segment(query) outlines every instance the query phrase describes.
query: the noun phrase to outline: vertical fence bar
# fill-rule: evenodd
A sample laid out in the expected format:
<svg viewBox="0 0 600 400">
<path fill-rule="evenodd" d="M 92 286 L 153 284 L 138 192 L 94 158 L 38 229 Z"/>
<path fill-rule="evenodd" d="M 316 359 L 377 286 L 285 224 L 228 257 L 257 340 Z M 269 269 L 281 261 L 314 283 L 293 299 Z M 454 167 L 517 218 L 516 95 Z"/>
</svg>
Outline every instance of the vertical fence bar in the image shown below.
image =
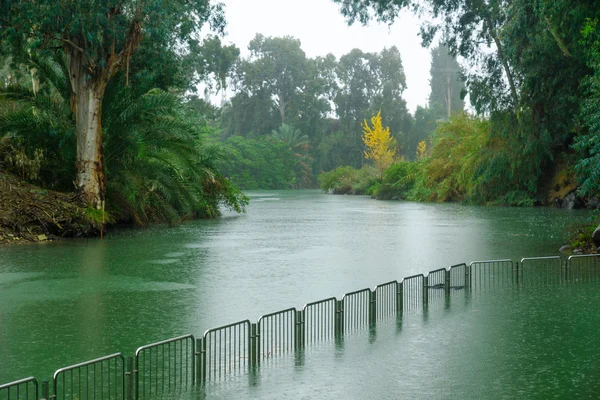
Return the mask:
<svg viewBox="0 0 600 400">
<path fill-rule="evenodd" d="M 445 291 L 446 297 L 449 297 L 450 295 L 450 270 L 446 270 L 445 273 Z"/>
<path fill-rule="evenodd" d="M 423 297 L 423 308 L 426 308 L 428 303 L 428 285 L 429 287 L 428 280 L 429 276 L 424 276 L 422 281 Z"/>
</svg>

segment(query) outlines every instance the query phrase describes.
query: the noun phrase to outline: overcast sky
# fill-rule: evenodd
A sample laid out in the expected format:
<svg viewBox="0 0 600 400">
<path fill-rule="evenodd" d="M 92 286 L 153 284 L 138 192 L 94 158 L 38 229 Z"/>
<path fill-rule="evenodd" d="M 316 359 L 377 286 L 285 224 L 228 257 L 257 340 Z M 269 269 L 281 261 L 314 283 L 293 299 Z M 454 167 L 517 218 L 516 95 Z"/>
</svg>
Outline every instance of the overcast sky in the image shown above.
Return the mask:
<svg viewBox="0 0 600 400">
<path fill-rule="evenodd" d="M 308 57 L 323 56 L 331 52 L 338 58 L 355 48 L 370 52 L 379 52 L 385 47 L 397 46 L 401 54 L 407 81 L 407 89 L 403 94 L 411 113 L 419 105 L 426 106 L 429 90 L 430 51 L 422 48 L 418 32 L 419 24 L 417 18 L 410 13 L 403 13 L 391 27 L 373 21 L 366 27 L 356 24 L 349 27 L 340 13 L 337 5 L 331 0 L 221 0 L 225 5 L 227 24 L 225 42 L 231 42 L 241 49 L 242 56 L 248 56 L 247 46 L 258 32 L 266 36 L 281 36 L 288 35 L 300 39 L 303 49 Z"/>
</svg>

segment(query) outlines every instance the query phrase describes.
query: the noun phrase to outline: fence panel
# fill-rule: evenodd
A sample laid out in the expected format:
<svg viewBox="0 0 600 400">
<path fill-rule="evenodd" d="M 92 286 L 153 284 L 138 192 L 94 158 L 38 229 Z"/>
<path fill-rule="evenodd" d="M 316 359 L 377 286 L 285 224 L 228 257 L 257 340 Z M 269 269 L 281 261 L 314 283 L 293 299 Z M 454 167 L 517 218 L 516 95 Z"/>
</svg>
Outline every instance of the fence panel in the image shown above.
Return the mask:
<svg viewBox="0 0 600 400">
<path fill-rule="evenodd" d="M 468 286 L 467 277 L 468 268 L 466 264 L 462 263 L 463 264 L 459 264 L 451 266 L 449 270 L 450 280 L 449 285 L 450 283 L 451 294 L 458 290 L 464 289 Z"/>
<path fill-rule="evenodd" d="M 263 358 L 270 358 L 276 355 L 293 352 L 296 342 L 296 331 L 295 327 L 296 321 L 296 314 L 297 310 L 293 307 L 285 310 L 261 316 L 258 321 L 258 362 Z"/>
<path fill-rule="evenodd" d="M 427 277 L 427 294 L 429 301 L 433 300 L 440 299 L 444 298 L 446 293 L 446 274 L 447 270 L 445 268 L 441 268 L 430 272 Z"/>
<path fill-rule="evenodd" d="M 479 289 L 493 287 L 511 285 L 515 280 L 514 265 L 513 260 L 505 259 L 503 260 L 494 260 L 474 261 L 470 263 L 469 270 L 470 279 L 468 283 L 471 288 Z"/>
<path fill-rule="evenodd" d="M 0 385 L 0 400 L 38 400 L 38 385 L 37 380 L 33 377 L 29 377 L 24 379 L 19 380 Z"/>
<path fill-rule="evenodd" d="M 423 308 L 423 301 L 424 291 L 423 289 L 425 278 L 423 274 L 418 274 L 420 275 L 416 275 L 404 278 L 403 283 L 403 306 L 404 310 L 417 310 Z"/>
<path fill-rule="evenodd" d="M 592 254 L 590 255 L 574 255 L 569 257 L 567 261 L 567 280 L 575 282 L 578 281 L 584 281 L 597 280 L 600 276 L 600 254 Z"/>
<path fill-rule="evenodd" d="M 251 338 L 251 324 L 249 320 L 245 320 L 205 331 L 203 343 L 205 356 L 205 365 L 203 365 L 203 377 L 208 380 L 214 380 L 224 378 L 226 374 L 235 374 L 247 372 L 250 366 Z"/>
<path fill-rule="evenodd" d="M 60 400 L 125 399 L 125 368 L 124 357 L 120 352 L 110 355 L 59 369 L 54 373 L 53 382 L 53 398 Z"/>
<path fill-rule="evenodd" d="M 524 258 L 521 260 L 522 272 L 521 276 L 523 284 L 528 285 L 543 285 L 560 283 L 563 279 L 563 272 L 562 261 L 559 256 L 555 256 L 551 257 L 544 257 Z"/>
<path fill-rule="evenodd" d="M 377 285 L 375 289 L 376 297 L 376 309 L 377 319 L 380 320 L 392 315 L 396 315 L 398 311 L 397 309 L 398 297 L 398 283 L 396 280 L 379 285 Z"/>
<path fill-rule="evenodd" d="M 343 307 L 343 315 L 344 319 L 342 328 L 344 333 L 358 330 L 359 329 L 369 327 L 369 321 L 370 289 L 365 289 L 356 291 L 345 294 L 342 299 Z"/>
<path fill-rule="evenodd" d="M 334 338 L 335 332 L 336 299 L 332 297 L 324 300 L 306 304 L 303 309 L 304 321 L 303 319 L 304 329 L 304 334 L 305 344 L 313 343 Z"/>
<path fill-rule="evenodd" d="M 136 373 L 135 377 L 136 399 L 143 398 L 164 393 L 173 390 L 191 386 L 195 380 L 195 365 L 194 361 L 195 347 L 195 341 L 194 336 L 190 334 L 142 346 L 136 350 L 135 357 Z"/>
</svg>

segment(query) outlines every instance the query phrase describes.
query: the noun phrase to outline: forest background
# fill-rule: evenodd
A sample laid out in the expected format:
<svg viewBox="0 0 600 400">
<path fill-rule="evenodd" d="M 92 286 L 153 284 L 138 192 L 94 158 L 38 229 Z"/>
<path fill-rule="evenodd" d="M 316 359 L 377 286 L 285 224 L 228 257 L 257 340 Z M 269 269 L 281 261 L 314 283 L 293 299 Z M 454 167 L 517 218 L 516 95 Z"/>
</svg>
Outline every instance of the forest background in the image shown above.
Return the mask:
<svg viewBox="0 0 600 400">
<path fill-rule="evenodd" d="M 267 37 L 259 34 L 248 44 L 249 57 L 240 57 L 239 49 L 220 40 L 225 24 L 222 6 L 204 1 L 113 1 L 100 5 L 92 1 L 69 2 L 1 0 L 0 5 L 0 165 L 4 182 L 13 182 L 14 176 L 41 189 L 73 194 L 65 202 L 77 201 L 78 229 L 90 222 L 94 232 L 109 222 L 150 223 L 220 215 L 219 203 L 241 212 L 248 200 L 239 189 L 276 189 L 320 187 L 334 193 L 370 194 L 380 198 L 403 198 L 428 201 L 462 201 L 479 204 L 585 206 L 596 208 L 600 202 L 600 117 L 600 34 L 596 1 L 447 1 L 335 0 L 350 22 L 394 21 L 405 8 L 425 17 L 421 32 L 424 47 L 439 42 L 431 51 L 429 103 L 410 114 L 402 97 L 407 85 L 400 52 L 394 46 L 373 54 L 356 48 L 343 56 L 306 57 L 299 40 L 292 37 Z M 394 138 L 396 157 L 384 171 L 378 171 L 366 157 L 363 127 L 377 113 Z M 234 95 L 215 106 L 208 100 L 213 92 L 224 93 L 227 87 Z M 44 218 L 47 233 L 59 233 L 62 220 Z M 31 221 L 42 219 L 31 206 Z M 465 113 L 465 95 L 472 104 Z M 197 92 L 200 82 L 207 92 Z"/>
</svg>

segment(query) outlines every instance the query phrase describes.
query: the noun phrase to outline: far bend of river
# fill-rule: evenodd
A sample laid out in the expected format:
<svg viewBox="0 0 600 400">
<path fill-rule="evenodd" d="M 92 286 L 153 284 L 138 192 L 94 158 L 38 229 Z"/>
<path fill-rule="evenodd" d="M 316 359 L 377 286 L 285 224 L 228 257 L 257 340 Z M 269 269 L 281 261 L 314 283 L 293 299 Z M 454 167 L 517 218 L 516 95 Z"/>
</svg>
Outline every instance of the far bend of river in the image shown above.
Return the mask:
<svg viewBox="0 0 600 400">
<path fill-rule="evenodd" d="M 227 214 L 220 220 L 190 222 L 172 228 L 124 229 L 113 232 L 103 240 L 74 240 L 34 245 L 0 247 L 0 383 L 32 375 L 46 381 L 57 368 L 119 351 L 132 356 L 137 346 L 188 333 L 200 336 L 206 329 L 245 319 L 256 321 L 260 315 L 356 290 L 459 263 L 477 260 L 510 258 L 516 261 L 523 257 L 557 255 L 559 247 L 564 244 L 569 226 L 586 218 L 588 212 L 540 208 L 475 207 L 454 204 L 432 204 L 373 200 L 362 196 L 333 196 L 314 191 L 249 192 L 251 202 L 246 215 Z M 421 354 L 435 359 L 436 354 Z"/>
</svg>

